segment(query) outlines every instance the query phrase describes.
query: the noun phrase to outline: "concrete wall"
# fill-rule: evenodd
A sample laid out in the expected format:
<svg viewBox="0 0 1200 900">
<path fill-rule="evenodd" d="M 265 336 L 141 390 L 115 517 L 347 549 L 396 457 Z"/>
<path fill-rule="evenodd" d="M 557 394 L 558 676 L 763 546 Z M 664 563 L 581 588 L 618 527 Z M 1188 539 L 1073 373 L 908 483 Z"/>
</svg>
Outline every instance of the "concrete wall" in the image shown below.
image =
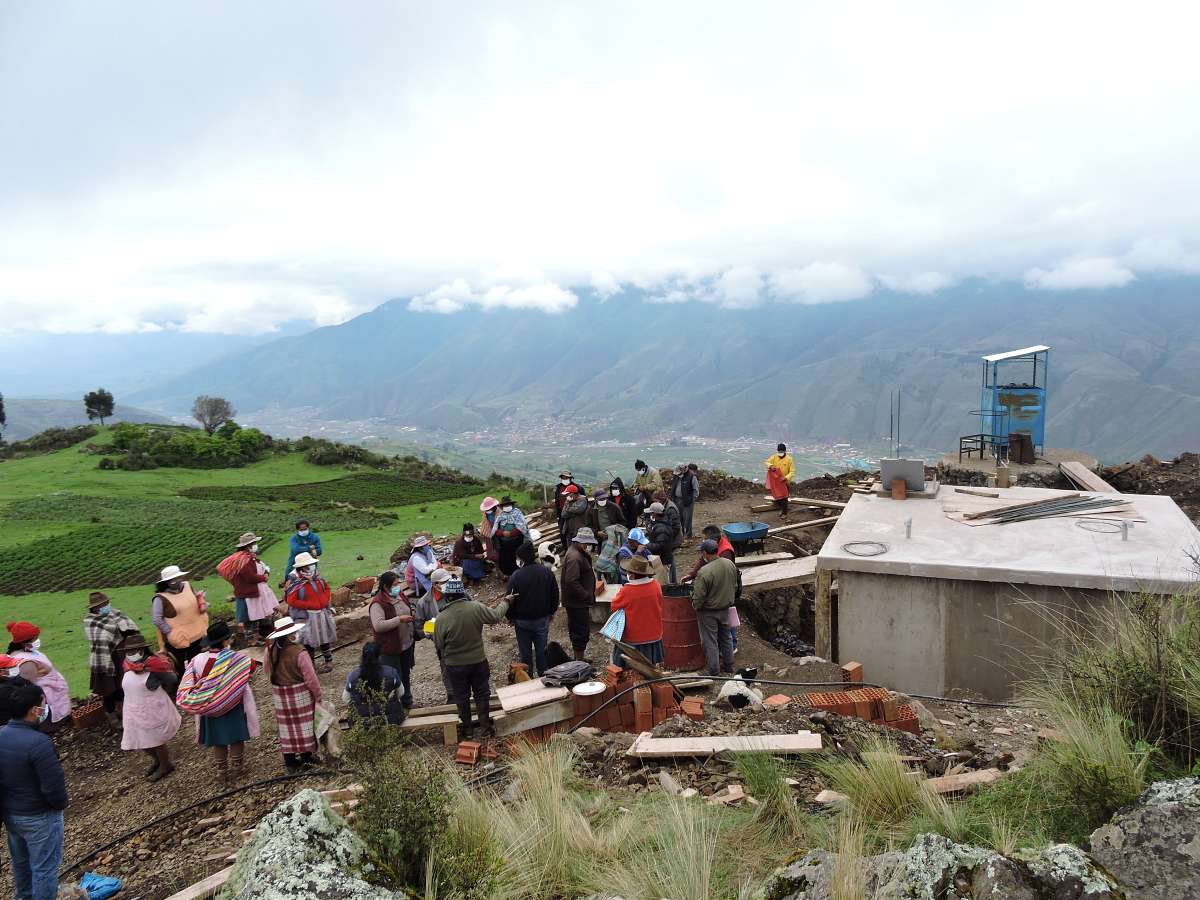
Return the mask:
<svg viewBox="0 0 1200 900">
<path fill-rule="evenodd" d="M 1112 595 L 1105 591 L 971 581 L 962 581 L 842 571 L 837 573 L 837 660 L 863 662 L 866 679 L 898 690 L 943 695 L 958 689 L 998 700 L 1011 698 L 1014 683 L 1032 676 L 1060 632 L 1054 621 L 1085 624 L 1091 611 L 1114 602 Z"/>
</svg>

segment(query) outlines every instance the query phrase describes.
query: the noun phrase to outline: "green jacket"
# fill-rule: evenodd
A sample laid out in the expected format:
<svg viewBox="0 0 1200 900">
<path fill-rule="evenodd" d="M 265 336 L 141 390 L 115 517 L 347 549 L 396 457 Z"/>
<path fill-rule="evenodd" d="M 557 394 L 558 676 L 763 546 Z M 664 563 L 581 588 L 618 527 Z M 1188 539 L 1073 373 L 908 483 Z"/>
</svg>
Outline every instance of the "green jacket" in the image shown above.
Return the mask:
<svg viewBox="0 0 1200 900">
<path fill-rule="evenodd" d="M 717 611 L 727 609 L 735 603 L 738 572 L 736 564 L 725 557 L 718 557 L 703 565 L 694 579 L 691 601 L 693 608 L 699 611 Z"/>
<path fill-rule="evenodd" d="M 434 640 L 446 666 L 461 666 L 483 662 L 486 658 L 482 633 L 483 625 L 493 625 L 502 622 L 508 609 L 507 601 L 501 602 L 494 610 L 480 602 L 465 598 L 449 602 L 436 617 Z"/>
</svg>

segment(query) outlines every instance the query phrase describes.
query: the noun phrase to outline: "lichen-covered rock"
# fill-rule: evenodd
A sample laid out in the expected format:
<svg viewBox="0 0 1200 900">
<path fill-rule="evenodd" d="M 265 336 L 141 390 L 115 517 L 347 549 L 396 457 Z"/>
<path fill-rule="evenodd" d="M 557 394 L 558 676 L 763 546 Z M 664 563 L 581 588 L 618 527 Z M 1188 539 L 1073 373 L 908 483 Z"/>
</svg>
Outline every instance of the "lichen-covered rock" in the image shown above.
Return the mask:
<svg viewBox="0 0 1200 900">
<path fill-rule="evenodd" d="M 998 854 L 994 854 L 977 867 L 973 872 L 972 893 L 973 900 L 1038 900 L 1038 892 L 1032 884 L 1027 871 L 1021 865 Z"/>
<path fill-rule="evenodd" d="M 251 839 L 239 853 L 233 872 L 219 896 L 241 900 L 393 900 L 401 895 L 368 884 L 356 874 L 364 867 L 365 846 L 319 792 L 307 788 L 279 805 L 261 821 Z"/>
<path fill-rule="evenodd" d="M 1041 890 L 1043 896 L 1057 900 L 1120 900 L 1124 896 L 1113 881 L 1097 867 L 1084 851 L 1072 844 L 1056 844 L 1039 850 L 1020 850 L 1013 856 L 1025 863 Z"/>
<path fill-rule="evenodd" d="M 964 900 L 971 897 L 972 872 L 998 854 L 982 848 L 956 843 L 940 835 L 922 834 L 903 855 L 881 897 L 914 900 Z"/>
<path fill-rule="evenodd" d="M 837 854 L 818 849 L 810 851 L 798 859 L 776 871 L 761 896 L 765 900 L 825 900 L 833 896 L 833 882 L 838 858 Z M 895 867 L 901 859 L 901 853 L 892 852 L 864 859 L 862 867 L 864 897 L 874 897 L 880 886 L 888 881 Z"/>
<path fill-rule="evenodd" d="M 1200 897 L 1200 778 L 1186 778 L 1155 783 L 1131 806 L 1118 812 L 1109 823 L 1096 830 L 1091 837 L 1091 857 L 1118 880 L 1129 899 L 1151 898 L 1169 900 Z"/>
</svg>

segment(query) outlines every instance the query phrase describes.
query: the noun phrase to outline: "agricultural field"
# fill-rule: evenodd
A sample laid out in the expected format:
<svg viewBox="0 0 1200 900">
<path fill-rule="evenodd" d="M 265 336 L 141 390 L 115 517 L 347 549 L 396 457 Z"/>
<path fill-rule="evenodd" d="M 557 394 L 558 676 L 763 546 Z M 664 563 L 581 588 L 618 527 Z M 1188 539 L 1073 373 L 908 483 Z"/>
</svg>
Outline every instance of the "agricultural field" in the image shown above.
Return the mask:
<svg viewBox="0 0 1200 900">
<path fill-rule="evenodd" d="M 251 528 L 263 536 L 263 559 L 281 576 L 295 519 L 302 516 L 310 520 L 324 542 L 322 573 L 335 585 L 384 570 L 393 551 L 419 530 L 443 536 L 458 532 L 463 522 L 478 522 L 480 500 L 488 493 L 500 497 L 505 487 L 453 484 L 399 479 L 400 490 L 384 494 L 372 485 L 375 473 L 358 473 L 341 466 L 318 466 L 305 461 L 301 452 L 279 455 L 235 470 L 160 469 L 134 472 L 97 470 L 95 455 L 77 446 L 34 457 L 0 461 L 0 622 L 26 618 L 42 628 L 43 648 L 67 678 L 74 696 L 87 694 L 87 645 L 81 629 L 88 591 L 103 588 L 115 605 L 137 622 L 151 638 L 150 603 L 159 568 L 173 563 L 192 570 L 196 587 L 206 589 L 213 616 L 230 616 L 230 586 L 211 571 L 240 533 Z M 202 500 L 187 496 L 188 488 L 217 487 L 228 496 Z M 262 490 L 276 497 L 274 484 L 296 489 L 289 499 L 264 499 Z M 320 484 L 353 484 L 349 496 Z M 103 444 L 110 438 L 107 428 L 86 443 Z"/>
<path fill-rule="evenodd" d="M 308 504 L 345 503 L 358 507 L 371 507 L 378 508 L 459 498 L 477 493 L 482 486 L 478 483 L 461 484 L 413 479 L 384 473 L 363 473 L 323 482 L 254 487 L 202 486 L 184 489 L 181 493 L 185 497 L 202 500 L 248 500 L 264 502 L 290 501 Z"/>
</svg>

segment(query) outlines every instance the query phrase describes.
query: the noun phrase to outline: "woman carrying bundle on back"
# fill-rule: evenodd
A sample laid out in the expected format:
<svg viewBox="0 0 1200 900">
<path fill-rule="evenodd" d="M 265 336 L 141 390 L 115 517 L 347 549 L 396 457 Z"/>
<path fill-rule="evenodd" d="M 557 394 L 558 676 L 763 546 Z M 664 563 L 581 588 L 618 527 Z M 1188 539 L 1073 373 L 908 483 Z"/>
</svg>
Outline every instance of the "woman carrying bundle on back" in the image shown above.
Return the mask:
<svg viewBox="0 0 1200 900">
<path fill-rule="evenodd" d="M 324 659 L 318 671 L 327 672 L 332 671 L 332 654 L 331 647 L 337 636 L 336 623 L 330 606 L 331 594 L 330 584 L 317 573 L 317 560 L 305 551 L 295 557 L 295 568 L 285 581 L 284 598 L 291 619 L 305 626 L 300 638 L 314 664 L 316 649 L 320 649 Z"/>
<path fill-rule="evenodd" d="M 261 736 L 256 704 L 249 682 L 257 663 L 242 653 L 230 649 L 233 635 L 227 623 L 219 621 L 210 626 L 204 641 L 204 649 L 187 664 L 176 697 L 176 703 L 180 710 L 196 716 L 196 742 L 211 748 L 220 785 L 227 785 L 244 773 L 244 741 Z"/>
</svg>

